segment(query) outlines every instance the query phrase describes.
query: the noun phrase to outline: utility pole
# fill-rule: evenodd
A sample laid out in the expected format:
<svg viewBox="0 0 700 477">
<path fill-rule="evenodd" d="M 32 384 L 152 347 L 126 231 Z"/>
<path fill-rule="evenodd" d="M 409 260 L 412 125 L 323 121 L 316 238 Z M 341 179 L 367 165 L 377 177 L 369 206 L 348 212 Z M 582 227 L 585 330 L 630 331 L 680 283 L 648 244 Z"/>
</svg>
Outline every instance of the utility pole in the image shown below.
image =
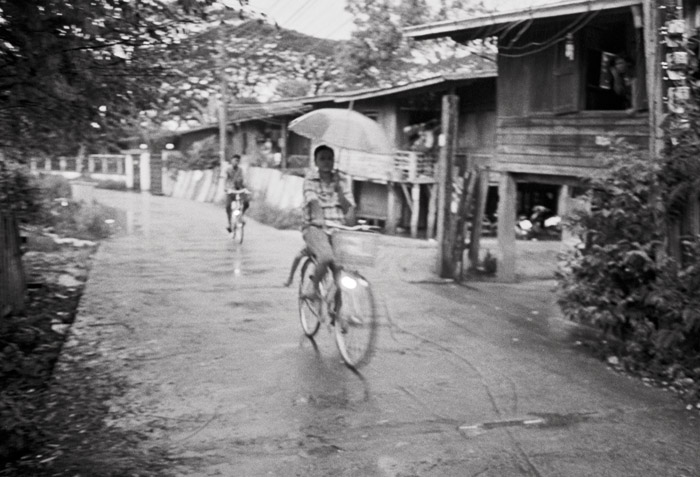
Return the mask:
<svg viewBox="0 0 700 477">
<path fill-rule="evenodd" d="M 224 29 L 222 26 L 221 31 L 219 49 L 219 63 L 220 85 L 220 96 L 221 96 L 219 108 L 219 145 L 220 169 L 222 171 L 227 157 L 227 111 L 228 97 L 226 76 L 225 72 L 226 64 L 226 51 L 224 38 L 223 35 Z"/>
<path fill-rule="evenodd" d="M 453 218 L 452 213 L 452 202 L 454 157 L 456 146 L 457 120 L 459 98 L 452 92 L 442 97 L 442 115 L 441 122 L 442 138 L 438 164 L 438 189 L 437 232 L 438 250 L 436 268 L 439 276 L 445 278 L 454 278 L 453 254 L 455 237 L 451 236 Z"/>
</svg>

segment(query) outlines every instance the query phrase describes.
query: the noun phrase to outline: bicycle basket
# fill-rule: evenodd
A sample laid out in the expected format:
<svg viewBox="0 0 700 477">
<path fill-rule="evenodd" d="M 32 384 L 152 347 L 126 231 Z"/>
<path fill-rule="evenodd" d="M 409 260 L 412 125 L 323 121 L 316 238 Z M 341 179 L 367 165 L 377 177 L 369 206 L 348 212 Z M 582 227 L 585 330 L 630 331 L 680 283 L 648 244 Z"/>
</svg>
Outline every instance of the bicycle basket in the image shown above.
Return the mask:
<svg viewBox="0 0 700 477">
<path fill-rule="evenodd" d="M 379 234 L 374 233 L 340 230 L 336 230 L 333 235 L 333 246 L 337 263 L 345 267 L 353 268 L 364 267 L 373 267 L 375 263 L 379 244 Z"/>
</svg>

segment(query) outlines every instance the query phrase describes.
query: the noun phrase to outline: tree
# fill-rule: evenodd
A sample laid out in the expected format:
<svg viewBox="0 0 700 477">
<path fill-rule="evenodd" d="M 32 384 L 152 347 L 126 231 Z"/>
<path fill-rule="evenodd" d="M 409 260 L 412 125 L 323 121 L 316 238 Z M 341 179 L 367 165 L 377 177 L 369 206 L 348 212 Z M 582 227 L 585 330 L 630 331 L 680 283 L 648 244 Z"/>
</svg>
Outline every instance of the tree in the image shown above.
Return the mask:
<svg viewBox="0 0 700 477">
<path fill-rule="evenodd" d="M 333 86 L 338 70 L 334 61 L 335 41 L 314 38 L 254 20 L 242 20 L 230 16 L 226 19 L 218 19 L 167 50 L 167 81 L 162 81 L 160 86 L 162 95 L 156 106 L 151 121 L 156 128 L 168 123 L 170 127 L 212 122 L 211 111 L 215 112 L 222 103 L 221 92 L 222 76 L 225 80 L 229 105 L 293 96 L 288 90 L 293 84 L 296 95 L 318 94 Z"/>
<path fill-rule="evenodd" d="M 90 139 L 103 139 L 105 130 L 113 123 L 127 118 L 146 101 L 147 92 L 142 78 L 158 74 L 157 50 L 159 45 L 169 42 L 177 18 L 171 6 L 157 0 L 134 2 L 126 0 L 109 0 L 102 2 L 75 0 L 60 2 L 49 0 L 0 0 L 0 134 L 4 156 L 22 157 L 31 152 L 49 151 L 63 153 Z M 184 15 L 195 6 L 194 0 L 182 3 Z"/>
<path fill-rule="evenodd" d="M 124 129 L 139 124 L 141 111 L 151 111 L 159 96 L 161 83 L 169 77 L 166 51 L 182 43 L 194 26 L 212 17 L 233 13 L 245 19 L 256 16 L 244 0 L 105 0 L 97 2 L 93 0 L 0 0 L 0 146 L 4 156 L 22 159 L 33 153 L 72 154 L 82 145 L 89 145 L 88 152 L 109 147 Z"/>
<path fill-rule="evenodd" d="M 372 86 L 384 86 L 435 75 L 436 71 L 454 70 L 469 65 L 483 67 L 483 62 L 478 55 L 472 55 L 475 51 L 447 39 L 417 42 L 406 39 L 400 31 L 406 27 L 444 19 L 452 15 L 459 16 L 483 11 L 483 3 L 467 0 L 454 0 L 448 5 L 445 0 L 441 0 L 438 12 L 434 11 L 427 0 L 410 0 L 406 1 L 386 0 L 349 0 L 347 10 L 353 15 L 356 28 L 347 44 L 339 53 L 339 62 L 344 73 L 341 80 L 350 87 Z"/>
</svg>

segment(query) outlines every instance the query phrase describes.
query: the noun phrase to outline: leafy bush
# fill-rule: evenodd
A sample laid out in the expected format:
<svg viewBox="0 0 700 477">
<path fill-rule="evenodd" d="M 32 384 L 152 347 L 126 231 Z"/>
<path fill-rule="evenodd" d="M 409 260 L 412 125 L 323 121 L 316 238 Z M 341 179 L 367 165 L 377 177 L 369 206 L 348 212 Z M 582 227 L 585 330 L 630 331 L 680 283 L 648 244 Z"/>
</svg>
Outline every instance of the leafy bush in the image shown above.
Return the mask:
<svg viewBox="0 0 700 477">
<path fill-rule="evenodd" d="M 102 180 L 97 183 L 96 187 L 102 189 L 123 191 L 127 190 L 126 183 L 122 181 L 112 180 Z"/>
<path fill-rule="evenodd" d="M 195 142 L 183 153 L 175 151 L 171 152 L 168 156 L 168 168 L 180 170 L 204 170 L 216 168 L 220 165 L 220 161 L 219 144 L 217 138 L 212 137 Z"/>
<path fill-rule="evenodd" d="M 636 149 L 620 145 L 609 158 L 609 169 L 591 181 L 589 190 L 590 210 L 579 210 L 568 219 L 569 225 L 581 240 L 579 246 L 569 254 L 558 273 L 559 287 L 559 302 L 565 315 L 570 319 L 602 329 L 608 338 L 612 338 L 609 351 L 620 355 L 625 366 L 629 369 L 668 378 L 700 374 L 700 331 L 700 247 L 695 243 L 688 243 L 686 248 L 688 260 L 682 266 L 665 254 L 664 242 L 666 223 L 665 209 L 661 206 L 662 188 L 659 180 L 662 164 Z"/>
<path fill-rule="evenodd" d="M 118 214 L 116 210 L 112 208 L 98 203 L 94 201 L 90 204 L 67 201 L 64 205 L 60 203 L 54 203 L 51 213 L 51 219 L 49 224 L 58 235 L 74 238 L 89 240 L 96 240 L 109 237 L 113 233 L 113 228 L 107 220 L 115 220 Z"/>
<path fill-rule="evenodd" d="M 41 174 L 36 179 L 36 184 L 39 189 L 41 198 L 46 201 L 52 201 L 59 198 L 68 198 L 72 197 L 70 184 L 69 180 L 60 175 L 46 174 Z"/>
<path fill-rule="evenodd" d="M 10 212 L 16 215 L 19 219 L 24 221 L 28 220 L 39 212 L 41 208 L 41 198 L 37 184 L 30 172 L 29 168 L 12 159 L 4 158 L 0 163 L 0 211 Z"/>
<path fill-rule="evenodd" d="M 0 382 L 4 383 L 0 398 L 0 443 L 0 461 L 13 459 L 31 449 L 41 439 L 41 430 L 37 421 L 33 418 L 41 404 L 42 392 L 50 374 L 51 369 L 60 349 L 60 344 L 56 341 L 52 331 L 43 322 L 43 326 L 25 317 L 7 317 L 0 321 Z"/>
<path fill-rule="evenodd" d="M 302 224 L 302 214 L 300 209 L 279 209 L 268 204 L 262 200 L 252 200 L 251 205 L 246 214 L 250 217 L 261 223 L 271 226 L 278 229 L 300 229 Z"/>
</svg>

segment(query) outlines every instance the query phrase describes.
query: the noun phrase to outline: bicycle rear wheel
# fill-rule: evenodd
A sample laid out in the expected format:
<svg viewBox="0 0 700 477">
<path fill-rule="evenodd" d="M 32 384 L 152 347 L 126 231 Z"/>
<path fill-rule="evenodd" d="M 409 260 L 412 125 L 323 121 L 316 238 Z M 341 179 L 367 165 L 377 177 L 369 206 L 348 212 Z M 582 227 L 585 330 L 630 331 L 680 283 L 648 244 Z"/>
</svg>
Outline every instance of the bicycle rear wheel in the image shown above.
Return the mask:
<svg viewBox="0 0 700 477">
<path fill-rule="evenodd" d="M 356 286 L 351 289 L 342 286 L 341 305 L 335 323 L 335 333 L 336 343 L 342 358 L 346 365 L 354 369 L 358 369 L 369 361 L 373 353 L 377 335 L 377 316 L 375 300 L 369 283 L 362 276 L 353 274 L 349 276 L 356 282 Z"/>
<path fill-rule="evenodd" d="M 299 289 L 298 302 L 301 325 L 304 332 L 310 338 L 314 336 L 320 327 L 320 301 L 315 303 L 307 299 L 302 297 L 310 293 L 313 289 L 312 277 L 316 272 L 316 263 L 309 257 L 305 258 L 300 271 Z"/>
</svg>

